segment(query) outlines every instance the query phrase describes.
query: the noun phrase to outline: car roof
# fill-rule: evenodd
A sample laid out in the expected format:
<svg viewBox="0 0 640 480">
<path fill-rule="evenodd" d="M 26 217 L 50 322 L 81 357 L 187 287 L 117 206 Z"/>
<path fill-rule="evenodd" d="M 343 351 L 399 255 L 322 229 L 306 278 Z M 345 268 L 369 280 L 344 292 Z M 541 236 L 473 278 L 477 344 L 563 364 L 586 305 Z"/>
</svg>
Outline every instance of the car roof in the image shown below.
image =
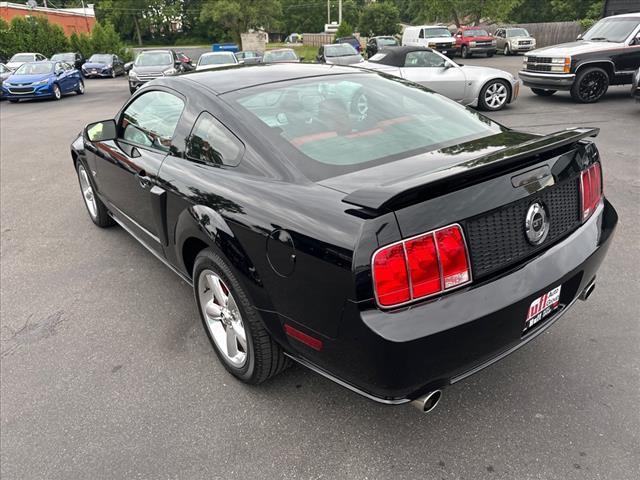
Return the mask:
<svg viewBox="0 0 640 480">
<path fill-rule="evenodd" d="M 218 94 L 223 94 L 228 92 L 256 86 L 290 80 L 342 74 L 355 74 L 372 73 L 346 66 L 318 64 L 280 63 L 281 64 L 241 65 L 222 70 L 191 72 L 175 77 L 165 77 L 166 81 L 170 82 L 186 80 L 196 83 Z"/>
<path fill-rule="evenodd" d="M 415 51 L 432 51 L 431 49 L 421 46 L 391 46 L 387 47 L 383 47 L 379 52 L 385 54 L 384 58 L 372 62 L 392 66 L 404 66 L 405 62 L 405 58 L 408 53 Z M 373 61 L 370 58 L 369 61 Z"/>
<path fill-rule="evenodd" d="M 229 51 L 218 51 L 214 52 L 206 52 L 200 55 L 203 56 L 212 56 L 223 55 L 227 56 L 230 55 L 234 55 L 234 53 Z"/>
<path fill-rule="evenodd" d="M 482 26 L 462 26 L 461 25 L 460 30 L 486 30 L 486 27 Z"/>
<path fill-rule="evenodd" d="M 265 53 L 272 52 L 292 51 L 295 53 L 295 50 L 292 48 L 279 48 L 277 49 L 272 49 L 265 51 Z"/>
</svg>

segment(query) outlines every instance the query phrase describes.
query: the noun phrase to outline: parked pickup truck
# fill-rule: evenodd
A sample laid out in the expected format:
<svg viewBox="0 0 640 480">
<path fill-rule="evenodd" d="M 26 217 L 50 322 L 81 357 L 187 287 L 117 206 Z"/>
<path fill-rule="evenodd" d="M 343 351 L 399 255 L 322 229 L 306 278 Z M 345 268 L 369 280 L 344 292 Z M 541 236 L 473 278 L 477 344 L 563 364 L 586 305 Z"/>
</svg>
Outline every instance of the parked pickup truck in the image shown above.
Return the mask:
<svg viewBox="0 0 640 480">
<path fill-rule="evenodd" d="M 524 85 L 530 87 L 535 94 L 542 96 L 549 96 L 560 90 L 568 90 L 575 101 L 582 103 L 591 103 L 596 102 L 605 95 L 610 85 L 628 85 L 632 84 L 634 71 L 640 67 L 640 12 L 603 18 L 574 42 L 533 50 L 524 57 L 524 68 L 519 73 Z"/>
<path fill-rule="evenodd" d="M 484 29 L 477 27 L 462 27 L 455 33 L 456 46 L 458 53 L 464 58 L 468 58 L 477 53 L 486 54 L 487 57 L 492 57 L 496 52 L 496 40 Z"/>
</svg>

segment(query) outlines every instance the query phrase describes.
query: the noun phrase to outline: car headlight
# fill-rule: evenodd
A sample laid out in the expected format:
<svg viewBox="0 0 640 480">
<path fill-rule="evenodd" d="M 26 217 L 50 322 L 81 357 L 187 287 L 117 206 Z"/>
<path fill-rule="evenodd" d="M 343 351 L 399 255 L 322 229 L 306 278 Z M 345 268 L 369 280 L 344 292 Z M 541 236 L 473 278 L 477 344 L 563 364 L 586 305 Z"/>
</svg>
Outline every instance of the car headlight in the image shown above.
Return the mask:
<svg viewBox="0 0 640 480">
<path fill-rule="evenodd" d="M 475 41 L 471 41 L 470 44 L 471 47 L 475 47 L 476 46 L 476 42 Z"/>
<path fill-rule="evenodd" d="M 491 41 L 491 45 L 494 46 L 498 45 L 497 44 L 497 43 L 496 39 L 492 39 Z"/>
<path fill-rule="evenodd" d="M 569 73 L 571 66 L 571 57 L 555 57 L 551 59 L 552 65 L 550 71 L 555 72 Z"/>
<path fill-rule="evenodd" d="M 173 67 L 172 67 L 168 69 L 163 71 L 163 74 L 166 75 L 175 75 L 178 71 Z"/>
<path fill-rule="evenodd" d="M 39 86 L 48 84 L 49 80 L 48 79 L 45 79 L 35 82 L 32 83 L 33 86 Z"/>
<path fill-rule="evenodd" d="M 135 71 L 131 70 L 129 72 L 129 78 L 133 79 L 137 79 L 138 78 L 138 74 Z"/>
</svg>

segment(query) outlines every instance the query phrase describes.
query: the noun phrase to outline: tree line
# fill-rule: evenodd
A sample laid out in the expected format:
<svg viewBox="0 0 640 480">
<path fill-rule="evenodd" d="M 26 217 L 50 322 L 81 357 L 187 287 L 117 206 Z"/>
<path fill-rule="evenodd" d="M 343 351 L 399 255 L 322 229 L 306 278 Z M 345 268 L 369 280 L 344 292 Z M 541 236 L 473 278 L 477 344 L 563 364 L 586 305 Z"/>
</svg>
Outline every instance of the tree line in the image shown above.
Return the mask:
<svg viewBox="0 0 640 480">
<path fill-rule="evenodd" d="M 321 32 L 327 22 L 327 0 L 95 0 L 97 20 L 110 22 L 125 41 L 136 44 L 151 43 L 181 44 L 237 41 L 241 32 L 251 28 L 258 28 L 283 34 Z M 354 0 L 342 0 L 342 21 L 363 35 L 397 33 L 399 22 L 412 24 L 433 22 L 463 24 L 476 24 L 483 20 L 498 22 L 523 23 L 581 20 L 592 21 L 601 15 L 604 0 Z M 332 21 L 338 21 L 338 0 L 331 0 L 329 13 Z M 65 0 L 70 4 L 75 0 Z"/>
</svg>

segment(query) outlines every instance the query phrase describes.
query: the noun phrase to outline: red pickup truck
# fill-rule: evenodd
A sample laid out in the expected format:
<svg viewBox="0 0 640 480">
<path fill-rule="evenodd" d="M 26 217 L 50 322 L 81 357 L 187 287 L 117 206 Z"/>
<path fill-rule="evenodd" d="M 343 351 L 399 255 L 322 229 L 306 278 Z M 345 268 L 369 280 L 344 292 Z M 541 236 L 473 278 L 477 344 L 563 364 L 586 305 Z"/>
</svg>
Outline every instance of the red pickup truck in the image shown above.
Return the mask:
<svg viewBox="0 0 640 480">
<path fill-rule="evenodd" d="M 464 58 L 468 58 L 477 53 L 485 53 L 487 57 L 492 57 L 496 52 L 496 41 L 486 30 L 479 27 L 460 27 L 455 35 L 457 51 Z"/>
</svg>

